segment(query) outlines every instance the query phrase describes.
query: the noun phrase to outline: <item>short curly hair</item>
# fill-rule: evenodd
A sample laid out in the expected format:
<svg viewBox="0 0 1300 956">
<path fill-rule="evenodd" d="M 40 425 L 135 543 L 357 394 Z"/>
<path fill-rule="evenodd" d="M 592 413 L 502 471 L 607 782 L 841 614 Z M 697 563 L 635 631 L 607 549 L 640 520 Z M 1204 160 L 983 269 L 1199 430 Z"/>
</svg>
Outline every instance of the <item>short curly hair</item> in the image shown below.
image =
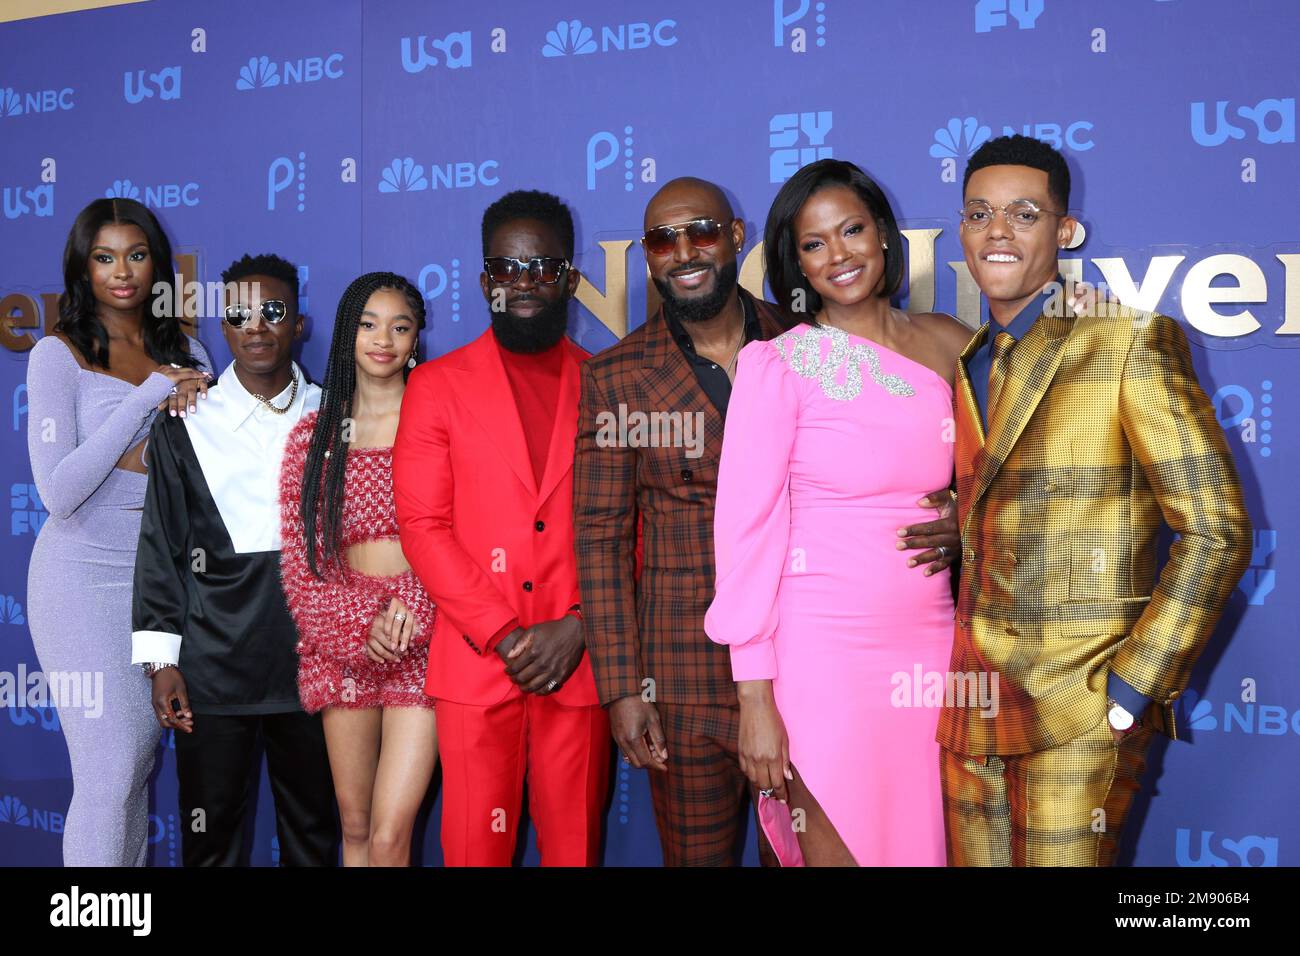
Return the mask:
<svg viewBox="0 0 1300 956">
<path fill-rule="evenodd" d="M 226 285 L 252 275 L 262 275 L 283 281 L 291 289 L 295 310 L 298 304 L 300 288 L 299 283 L 299 274 L 296 266 L 278 255 L 270 254 L 261 254 L 254 256 L 246 254 L 222 272 L 222 280 Z"/>
<path fill-rule="evenodd" d="M 482 239 L 483 255 L 487 256 L 491 237 L 498 228 L 507 222 L 525 219 L 540 221 L 554 229 L 563 246 L 566 258 L 572 260 L 575 249 L 575 234 L 573 218 L 569 208 L 556 195 L 536 190 L 517 190 L 505 194 L 486 209 L 482 221 Z"/>
<path fill-rule="evenodd" d="M 1050 145 L 1037 139 L 1019 134 L 1014 134 L 989 140 L 972 155 L 966 167 L 963 182 L 963 195 L 973 173 L 982 168 L 998 165 L 1017 165 L 1041 170 L 1047 173 L 1049 194 L 1060 206 L 1060 212 L 1069 211 L 1070 173 L 1063 155 Z"/>
</svg>

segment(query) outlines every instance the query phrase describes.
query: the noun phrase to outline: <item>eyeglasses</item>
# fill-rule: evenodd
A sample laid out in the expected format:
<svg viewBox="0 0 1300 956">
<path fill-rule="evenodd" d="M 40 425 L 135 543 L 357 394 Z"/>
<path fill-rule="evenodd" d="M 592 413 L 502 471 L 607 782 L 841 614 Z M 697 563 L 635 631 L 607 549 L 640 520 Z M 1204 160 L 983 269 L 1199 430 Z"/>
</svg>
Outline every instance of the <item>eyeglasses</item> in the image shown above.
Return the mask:
<svg viewBox="0 0 1300 956">
<path fill-rule="evenodd" d="M 529 259 L 520 259 L 511 257 L 498 256 L 484 258 L 484 269 L 491 282 L 502 285 L 514 284 L 526 268 L 534 284 L 550 285 L 558 282 L 570 265 L 567 259 L 551 257 L 533 257 Z"/>
<path fill-rule="evenodd" d="M 261 318 L 269 324 L 277 325 L 285 320 L 288 314 L 287 305 L 283 300 L 264 300 L 259 307 Z M 224 308 L 224 318 L 226 323 L 235 328 L 241 328 L 251 317 L 254 311 L 250 306 L 241 305 L 230 305 Z"/>
<path fill-rule="evenodd" d="M 1043 215 L 1065 216 L 1066 213 L 1043 209 L 1030 199 L 1018 199 L 996 208 L 987 202 L 980 200 L 968 202 L 960 213 L 963 222 L 968 230 L 975 232 L 983 231 L 993 220 L 995 211 L 1000 211 L 1010 226 L 1017 231 L 1025 231 L 1031 229 Z"/>
<path fill-rule="evenodd" d="M 676 246 L 678 235 L 684 231 L 693 248 L 707 248 L 716 244 L 721 236 L 725 224 L 711 218 L 701 218 L 686 222 L 656 226 L 646 231 L 641 241 L 645 249 L 652 254 L 661 256 L 670 254 Z"/>
</svg>

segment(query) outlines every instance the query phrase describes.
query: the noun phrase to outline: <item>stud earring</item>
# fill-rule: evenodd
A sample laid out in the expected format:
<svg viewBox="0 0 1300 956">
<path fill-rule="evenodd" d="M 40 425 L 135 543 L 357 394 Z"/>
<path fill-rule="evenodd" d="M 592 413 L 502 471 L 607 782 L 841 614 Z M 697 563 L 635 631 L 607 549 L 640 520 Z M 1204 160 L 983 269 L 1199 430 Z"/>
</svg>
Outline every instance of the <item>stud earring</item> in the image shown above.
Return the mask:
<svg viewBox="0 0 1300 956">
<path fill-rule="evenodd" d="M 887 243 L 882 243 L 881 249 L 887 251 L 888 247 Z"/>
</svg>

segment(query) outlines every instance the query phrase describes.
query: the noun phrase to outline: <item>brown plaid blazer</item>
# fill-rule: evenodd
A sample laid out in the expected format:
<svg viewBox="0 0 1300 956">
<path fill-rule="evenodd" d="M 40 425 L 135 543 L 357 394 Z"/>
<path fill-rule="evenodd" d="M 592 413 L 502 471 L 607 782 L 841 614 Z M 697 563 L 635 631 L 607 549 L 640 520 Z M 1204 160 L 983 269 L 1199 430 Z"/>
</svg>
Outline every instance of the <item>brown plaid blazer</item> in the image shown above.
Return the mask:
<svg viewBox="0 0 1300 956">
<path fill-rule="evenodd" d="M 1196 379 L 1185 336 L 1175 319 L 1139 312 L 1103 300 L 1084 314 L 1065 309 L 1039 318 L 1012 350 L 999 402 L 985 435 L 966 369 L 966 359 L 986 342 L 987 325 L 976 334 L 959 361 L 955 398 L 957 490 L 963 557 L 951 669 L 957 675 L 979 672 L 998 675 L 997 716 L 985 717 L 977 706 L 945 706 L 936 739 L 946 748 L 966 754 L 1014 754 L 1053 748 L 1096 726 L 1104 711 L 1109 670 L 1154 701 L 1144 718 L 1175 738 L 1174 705 L 1237 580 L 1250 561 L 1252 532 L 1232 457 L 1210 402 Z M 1163 519 L 1179 536 L 1158 579 L 1154 544 Z"/>
<path fill-rule="evenodd" d="M 702 623 L 713 597 L 715 575 L 713 529 L 717 476 L 723 436 L 723 419 L 700 387 L 694 372 L 669 330 L 661 309 L 619 343 L 583 362 L 574 479 L 574 522 L 585 635 L 602 705 L 636 693 L 660 703 L 685 704 L 735 703 L 736 697 L 727 648 L 710 641 Z M 628 412 L 702 412 L 705 425 L 702 455 L 691 459 L 684 447 L 614 447 L 598 441 L 602 411 L 618 417 L 621 405 Z M 738 290 L 756 309 L 762 339 L 771 338 L 785 329 L 779 308 Z M 638 582 L 633 572 L 638 516 L 642 526 L 643 568 Z"/>
</svg>

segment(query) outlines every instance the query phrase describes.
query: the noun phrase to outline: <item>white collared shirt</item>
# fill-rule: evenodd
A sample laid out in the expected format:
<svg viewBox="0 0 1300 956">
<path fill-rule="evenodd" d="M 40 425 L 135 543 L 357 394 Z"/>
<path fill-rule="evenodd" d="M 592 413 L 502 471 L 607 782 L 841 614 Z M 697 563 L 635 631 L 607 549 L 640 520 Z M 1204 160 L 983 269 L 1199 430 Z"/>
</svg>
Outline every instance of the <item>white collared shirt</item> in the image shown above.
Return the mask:
<svg viewBox="0 0 1300 956">
<path fill-rule="evenodd" d="M 280 550 L 279 482 L 282 457 L 287 436 L 303 416 L 319 408 L 321 389 L 308 381 L 296 362 L 291 366 L 298 381 L 297 394 L 285 414 L 275 414 L 248 392 L 237 377 L 232 361 L 200 404 L 198 412 L 185 418 L 187 432 L 207 484 L 237 554 Z M 293 390 L 292 383 L 269 401 L 275 406 L 283 408 Z"/>
</svg>

